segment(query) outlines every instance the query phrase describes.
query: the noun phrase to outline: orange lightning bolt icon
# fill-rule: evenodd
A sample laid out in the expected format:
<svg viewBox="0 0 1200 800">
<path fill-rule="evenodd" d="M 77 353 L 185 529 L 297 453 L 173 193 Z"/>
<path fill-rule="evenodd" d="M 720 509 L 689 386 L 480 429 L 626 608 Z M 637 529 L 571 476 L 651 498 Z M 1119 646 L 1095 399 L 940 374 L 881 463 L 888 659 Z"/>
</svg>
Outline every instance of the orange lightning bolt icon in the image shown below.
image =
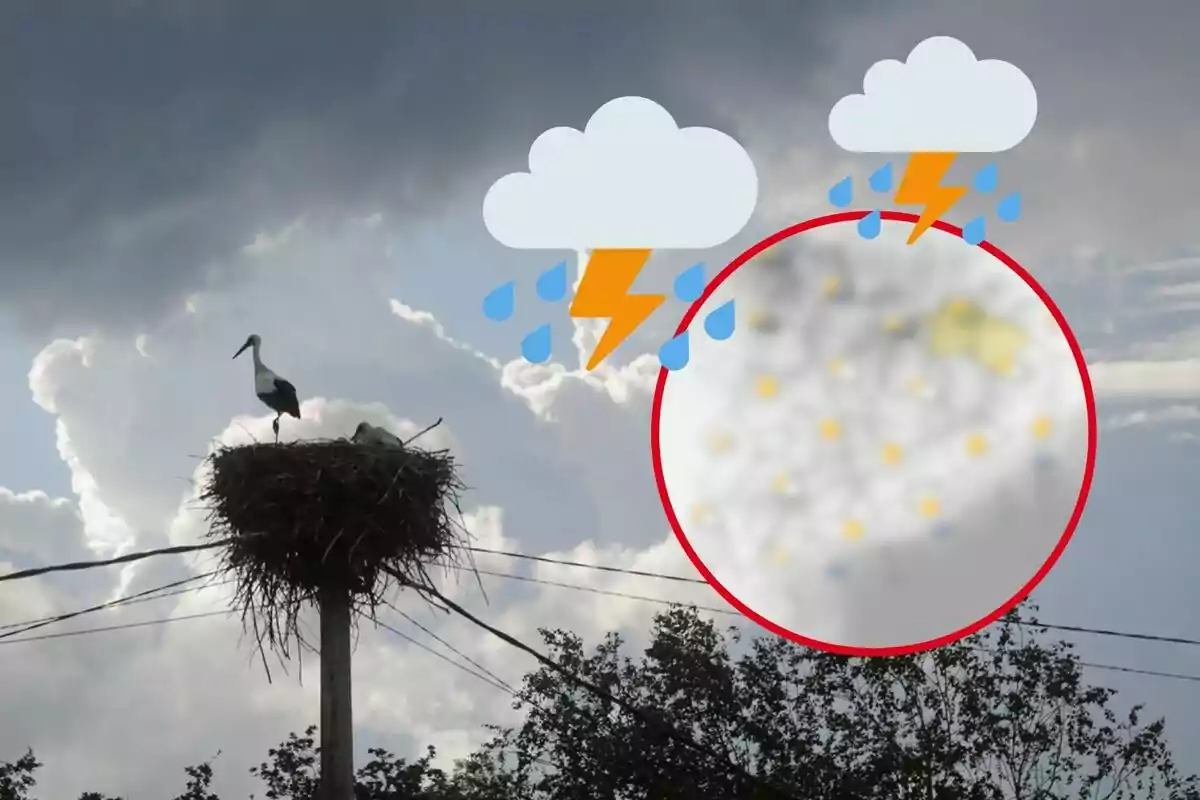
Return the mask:
<svg viewBox="0 0 1200 800">
<path fill-rule="evenodd" d="M 895 202 L 902 205 L 925 205 L 924 209 L 907 242 L 910 246 L 943 214 L 956 204 L 967 191 L 966 187 L 941 185 L 941 181 L 958 154 L 951 152 L 916 152 L 911 155 L 894 198 Z"/>
<path fill-rule="evenodd" d="M 650 249 L 598 249 L 592 252 L 570 308 L 570 316 L 577 318 L 609 318 L 610 322 L 600 339 L 587 365 L 589 371 L 595 368 L 638 328 L 666 300 L 665 295 L 629 294 L 629 290 L 651 254 Z"/>
</svg>

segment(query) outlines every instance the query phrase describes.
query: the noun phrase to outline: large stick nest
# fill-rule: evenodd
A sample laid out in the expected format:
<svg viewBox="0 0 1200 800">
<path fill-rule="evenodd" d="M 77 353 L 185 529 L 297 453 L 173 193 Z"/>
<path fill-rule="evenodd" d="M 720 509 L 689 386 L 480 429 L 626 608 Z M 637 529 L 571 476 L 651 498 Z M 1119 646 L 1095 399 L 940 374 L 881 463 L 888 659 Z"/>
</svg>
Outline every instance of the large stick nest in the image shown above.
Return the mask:
<svg viewBox="0 0 1200 800">
<path fill-rule="evenodd" d="M 410 586 L 430 585 L 425 565 L 455 563 L 467 543 L 457 499 L 463 487 L 450 452 L 338 439 L 221 447 L 209 457 L 210 472 L 201 497 L 209 509 L 210 538 L 228 540 L 222 551 L 222 567 L 235 581 L 237 598 L 247 630 L 252 629 L 261 649 L 265 644 L 286 658 L 291 639 L 303 644 L 297 618 L 303 605 L 317 600 L 323 586 L 347 591 L 356 610 L 373 612 L 398 576 Z"/>
</svg>

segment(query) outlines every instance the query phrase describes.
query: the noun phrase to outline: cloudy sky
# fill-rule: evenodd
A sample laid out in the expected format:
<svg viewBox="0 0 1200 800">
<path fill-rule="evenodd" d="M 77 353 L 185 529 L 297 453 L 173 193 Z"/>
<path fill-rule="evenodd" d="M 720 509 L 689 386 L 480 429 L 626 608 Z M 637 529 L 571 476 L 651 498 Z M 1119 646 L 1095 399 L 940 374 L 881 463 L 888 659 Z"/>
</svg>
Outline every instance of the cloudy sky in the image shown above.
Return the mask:
<svg viewBox="0 0 1200 800">
<path fill-rule="evenodd" d="M 597 107 L 617 95 L 643 94 L 665 105 L 681 124 L 718 126 L 746 144 L 763 179 L 758 213 L 738 239 L 699 257 L 720 265 L 768 232 L 826 211 L 825 190 L 845 174 L 867 174 L 878 160 L 846 156 L 828 140 L 826 113 L 878 58 L 902 58 L 923 37 L 946 33 L 1024 68 L 1039 89 L 1040 117 L 1031 138 L 1000 160 L 1002 184 L 1022 190 L 1026 216 L 993 237 L 1052 291 L 1088 352 L 1103 424 L 1093 498 L 1072 546 L 1036 595 L 1046 621 L 1198 638 L 1193 474 L 1200 465 L 1200 250 L 1194 236 L 1197 118 L 1191 98 L 1200 70 L 1188 32 L 1200 25 L 1200 7 L 1182 0 L 1155 0 L 1153 12 L 1134 15 L 1118 0 L 972 7 L 936 0 L 802 4 L 779 0 L 572 4 L 333 3 L 112 2 L 13 2 L 0 11 L 0 86 L 9 110 L 0 126 L 4 187 L 0 225 L 0 426 L 0 561 L 22 566 L 90 557 L 92 553 L 194 541 L 204 532 L 191 481 L 212 441 L 270 435 L 243 362 L 228 359 L 250 332 L 263 336 L 265 360 L 300 387 L 306 420 L 285 427 L 294 436 L 346 434 L 363 417 L 398 428 L 446 419 L 439 433 L 465 462 L 471 527 L 484 546 L 678 574 L 695 574 L 671 535 L 654 491 L 647 441 L 654 349 L 683 311 L 676 303 L 590 376 L 579 369 L 597 331 L 524 307 L 504 326 L 483 319 L 479 301 L 495 284 L 528 280 L 567 254 L 510 252 L 487 236 L 479 213 L 484 193 L 498 176 L 522 168 L 532 138 L 553 125 L 582 126 Z M 33 746 L 47 763 L 45 795 L 65 797 L 84 788 L 155 797 L 180 785 L 181 767 L 217 752 L 221 792 L 249 791 L 245 770 L 269 745 L 318 718 L 314 681 L 278 677 L 269 685 L 231 620 L 212 618 L 0 648 L 0 760 Z M 362 631 L 354 671 L 358 747 L 381 744 L 409 754 L 430 743 L 459 756 L 483 739 L 481 724 L 512 720 L 505 695 L 384 631 Z M 655 609 L 649 604 L 484 576 L 491 606 L 464 582 L 458 596 L 497 624 L 531 640 L 538 626 L 568 626 L 589 637 L 616 626 L 637 632 Z M 7 584 L 0 594 L 0 623 L 16 622 L 162 584 L 205 569 L 203 559 Z M 1185 767 L 1200 771 L 1200 705 L 1192 683 L 1095 670 L 1090 675 L 1168 717 L 1168 731 Z M 493 559 L 480 567 L 613 590 L 722 605 L 709 588 Z M 1200 650 L 1078 635 L 1079 648 L 1091 662 L 1200 675 Z M 407 611 L 511 682 L 531 665 L 466 626 L 412 605 Z M 223 607 L 222 587 L 88 617 L 79 627 L 186 615 Z M 551 363 L 537 368 L 518 361 L 520 336 L 550 318 L 557 346 Z M 686 252 L 650 271 L 644 285 L 664 286 Z M 399 616 L 384 619 L 417 638 L 423 635 Z M 970 219 L 969 202 L 951 221 Z"/>
</svg>

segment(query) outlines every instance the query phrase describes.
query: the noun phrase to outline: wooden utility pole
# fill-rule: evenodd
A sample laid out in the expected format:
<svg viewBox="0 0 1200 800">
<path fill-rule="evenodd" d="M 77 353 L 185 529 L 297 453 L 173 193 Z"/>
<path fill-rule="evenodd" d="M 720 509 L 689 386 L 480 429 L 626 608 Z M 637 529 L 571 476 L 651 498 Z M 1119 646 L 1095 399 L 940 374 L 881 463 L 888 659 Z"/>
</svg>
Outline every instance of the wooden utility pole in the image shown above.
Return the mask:
<svg viewBox="0 0 1200 800">
<path fill-rule="evenodd" d="M 319 596 L 320 632 L 321 691 L 320 741 L 321 753 L 320 800 L 353 800 L 354 791 L 353 744 L 351 681 L 351 620 L 350 597 L 347 590 L 331 584 L 322 588 Z"/>
</svg>

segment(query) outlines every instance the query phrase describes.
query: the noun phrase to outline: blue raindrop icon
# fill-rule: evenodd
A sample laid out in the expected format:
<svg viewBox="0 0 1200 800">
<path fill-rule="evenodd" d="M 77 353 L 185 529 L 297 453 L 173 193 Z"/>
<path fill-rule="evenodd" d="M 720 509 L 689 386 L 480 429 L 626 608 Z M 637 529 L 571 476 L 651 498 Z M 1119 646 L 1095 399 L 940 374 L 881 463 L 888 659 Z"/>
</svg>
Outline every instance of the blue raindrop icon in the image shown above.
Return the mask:
<svg viewBox="0 0 1200 800">
<path fill-rule="evenodd" d="M 973 186 L 978 192 L 986 193 L 994 191 L 998 185 L 998 170 L 995 163 L 990 163 L 978 171 L 973 178 Z"/>
<path fill-rule="evenodd" d="M 551 325 L 543 324 L 525 337 L 520 344 L 523 357 L 530 363 L 539 364 L 548 360 L 551 354 Z"/>
<path fill-rule="evenodd" d="M 891 162 L 888 162 L 871 174 L 869 178 L 869 184 L 872 190 L 878 193 L 888 192 L 892 188 L 893 182 L 893 166 Z"/>
<path fill-rule="evenodd" d="M 997 215 L 1002 221 L 1011 223 L 1016 221 L 1020 218 L 1022 210 L 1021 205 L 1021 197 L 1019 192 L 1014 192 L 1001 200 L 997 207 L 996 211 Z"/>
<path fill-rule="evenodd" d="M 501 322 L 505 321 L 512 316 L 515 305 L 515 282 L 508 282 L 492 290 L 483 300 L 483 314 L 492 321 Z"/>
<path fill-rule="evenodd" d="M 944 522 L 940 522 L 935 525 L 930 532 L 932 537 L 936 539 L 943 540 L 951 538 L 954 534 L 954 528 Z"/>
<path fill-rule="evenodd" d="M 566 296 L 567 288 L 567 265 L 565 260 L 540 275 L 536 283 L 536 290 L 539 298 L 546 302 L 552 303 L 560 301 Z"/>
<path fill-rule="evenodd" d="M 685 302 L 693 302 L 702 296 L 706 283 L 705 272 L 703 263 L 698 263 L 683 271 L 675 278 L 673 288 L 675 294 L 678 299 Z"/>
<path fill-rule="evenodd" d="M 681 370 L 687 366 L 690 358 L 690 347 L 688 330 L 680 334 L 664 343 L 659 350 L 659 359 L 662 366 L 671 371 Z"/>
<path fill-rule="evenodd" d="M 712 339 L 720 341 L 726 340 L 733 335 L 736 323 L 735 312 L 735 301 L 730 300 L 708 314 L 705 319 L 704 324 L 705 331 Z"/>
<path fill-rule="evenodd" d="M 880 211 L 876 210 L 871 212 L 858 221 L 857 227 L 859 235 L 863 238 L 870 240 L 878 237 L 881 231 L 881 216 Z"/>
<path fill-rule="evenodd" d="M 978 245 L 984 241 L 986 237 L 986 220 L 982 217 L 977 217 L 967 223 L 963 228 L 962 237 L 965 242 L 973 246 Z"/>
<path fill-rule="evenodd" d="M 828 193 L 829 202 L 836 207 L 843 208 L 849 206 L 853 198 L 853 186 L 851 177 L 847 176 L 831 188 Z"/>
<path fill-rule="evenodd" d="M 827 565 L 825 569 L 825 573 L 828 578 L 837 581 L 842 580 L 848 577 L 849 571 L 845 563 L 840 562 L 834 562 Z"/>
</svg>

